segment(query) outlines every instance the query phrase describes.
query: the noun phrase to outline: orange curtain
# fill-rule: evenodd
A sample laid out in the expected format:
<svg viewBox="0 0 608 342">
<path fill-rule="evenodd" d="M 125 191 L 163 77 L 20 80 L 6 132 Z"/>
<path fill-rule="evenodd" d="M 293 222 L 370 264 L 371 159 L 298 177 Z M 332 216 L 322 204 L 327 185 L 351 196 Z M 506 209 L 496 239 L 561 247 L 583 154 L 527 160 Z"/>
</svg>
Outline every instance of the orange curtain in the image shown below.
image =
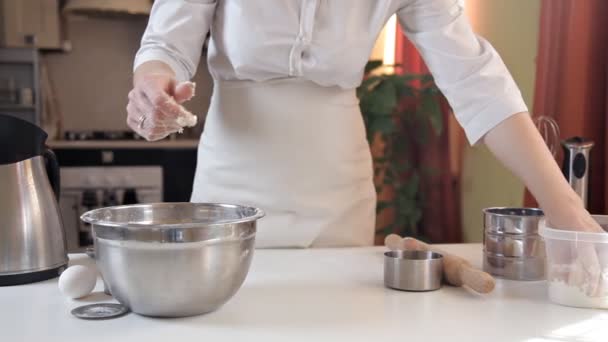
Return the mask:
<svg viewBox="0 0 608 342">
<path fill-rule="evenodd" d="M 459 156 L 455 155 L 451 145 L 460 144 L 461 139 L 458 135 L 459 130 L 450 129 L 454 122 L 450 108 L 446 100 L 441 97 L 441 108 L 443 109 L 444 129 L 440 137 L 432 140 L 421 151 L 417 151 L 417 161 L 426 167 L 431 168 L 435 174 L 422 180 L 421 189 L 424 194 L 425 201 L 421 226 L 421 234 L 434 243 L 448 243 L 461 242 L 462 238 L 459 199 L 459 171 L 457 166 L 460 162 L 453 160 Z M 407 73 L 428 73 L 429 71 L 413 44 L 402 34 L 396 34 L 396 64 L 401 66 L 396 71 Z"/>
<path fill-rule="evenodd" d="M 605 21 L 608 16 L 608 0 L 543 0 L 541 10 L 541 21 L 534 104 L 534 114 L 553 116 L 560 127 L 562 139 L 574 136 L 581 136 L 592 139 L 595 143 L 590 155 L 590 175 L 588 208 L 593 214 L 608 213 L 608 169 L 606 163 L 608 156 L 608 141 L 605 136 L 608 131 L 608 26 Z M 528 206 L 536 205 L 531 195 L 527 192 L 525 201 Z M 557 157 L 561 166 L 562 155 Z"/>
</svg>

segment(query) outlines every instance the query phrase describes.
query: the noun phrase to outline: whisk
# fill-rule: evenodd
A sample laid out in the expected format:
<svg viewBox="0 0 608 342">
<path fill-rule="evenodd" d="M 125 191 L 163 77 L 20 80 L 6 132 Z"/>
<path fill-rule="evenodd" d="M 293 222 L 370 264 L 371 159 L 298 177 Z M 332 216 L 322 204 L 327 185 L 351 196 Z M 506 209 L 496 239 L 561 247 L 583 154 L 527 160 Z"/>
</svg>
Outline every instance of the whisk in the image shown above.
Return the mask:
<svg viewBox="0 0 608 342">
<path fill-rule="evenodd" d="M 537 117 L 533 120 L 536 126 L 543 138 L 554 158 L 556 157 L 560 143 L 560 132 L 559 127 L 557 123 L 552 117 L 542 115 Z"/>
</svg>

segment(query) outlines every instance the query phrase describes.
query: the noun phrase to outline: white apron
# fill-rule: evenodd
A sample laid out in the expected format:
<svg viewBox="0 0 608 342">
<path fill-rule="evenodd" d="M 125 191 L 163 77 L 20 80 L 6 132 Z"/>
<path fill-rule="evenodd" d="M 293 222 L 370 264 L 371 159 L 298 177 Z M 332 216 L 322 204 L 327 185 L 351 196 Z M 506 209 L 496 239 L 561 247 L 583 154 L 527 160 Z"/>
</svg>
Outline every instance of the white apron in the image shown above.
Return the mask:
<svg viewBox="0 0 608 342">
<path fill-rule="evenodd" d="M 210 107 L 199 146 L 197 167 L 191 202 L 216 202 L 248 205 L 262 208 L 268 216 L 259 221 L 256 243 L 257 248 L 282 247 L 303 247 L 355 246 L 372 245 L 375 222 L 376 195 L 373 183 L 373 171 L 370 152 L 355 90 L 345 90 L 338 87 L 323 87 L 309 81 L 294 79 L 282 79 L 262 82 L 244 81 L 216 81 Z"/>
</svg>

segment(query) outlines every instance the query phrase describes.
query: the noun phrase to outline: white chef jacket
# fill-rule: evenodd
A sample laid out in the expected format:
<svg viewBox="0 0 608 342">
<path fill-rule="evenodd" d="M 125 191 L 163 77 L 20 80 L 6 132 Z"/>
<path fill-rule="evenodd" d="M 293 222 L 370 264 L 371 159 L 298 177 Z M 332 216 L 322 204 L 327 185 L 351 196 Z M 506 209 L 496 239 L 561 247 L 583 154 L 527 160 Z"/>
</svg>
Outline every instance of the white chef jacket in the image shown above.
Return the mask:
<svg viewBox="0 0 608 342">
<path fill-rule="evenodd" d="M 365 66 L 378 35 L 390 17 L 396 13 L 406 35 L 416 46 L 434 77 L 436 83 L 451 105 L 470 142 L 475 143 L 494 127 L 509 116 L 528 110 L 518 88 L 495 49 L 484 39 L 474 34 L 459 0 L 156 0 L 135 61 L 135 68 L 146 61 L 155 60 L 163 61 L 174 70 L 179 80 L 189 80 L 196 71 L 205 37 L 211 31 L 208 59 L 210 73 L 216 80 L 244 80 L 261 81 L 291 77 L 303 78 L 324 86 L 337 86 L 347 89 L 356 87 L 360 84 Z"/>
</svg>

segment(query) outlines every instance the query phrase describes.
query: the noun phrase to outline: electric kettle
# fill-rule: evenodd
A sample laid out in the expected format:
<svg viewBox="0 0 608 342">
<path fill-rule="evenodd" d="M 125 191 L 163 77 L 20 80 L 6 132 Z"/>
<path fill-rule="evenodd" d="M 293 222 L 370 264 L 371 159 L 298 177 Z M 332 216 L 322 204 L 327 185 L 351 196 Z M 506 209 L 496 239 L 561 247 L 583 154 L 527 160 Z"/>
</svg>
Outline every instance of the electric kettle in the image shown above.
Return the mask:
<svg viewBox="0 0 608 342">
<path fill-rule="evenodd" d="M 47 135 L 41 128 L 29 122 L 7 115 L 0 114 L 0 286 L 24 284 L 57 277 L 66 267 L 68 262 L 65 235 L 58 205 L 59 187 L 59 167 L 53 152 L 45 146 Z"/>
</svg>

